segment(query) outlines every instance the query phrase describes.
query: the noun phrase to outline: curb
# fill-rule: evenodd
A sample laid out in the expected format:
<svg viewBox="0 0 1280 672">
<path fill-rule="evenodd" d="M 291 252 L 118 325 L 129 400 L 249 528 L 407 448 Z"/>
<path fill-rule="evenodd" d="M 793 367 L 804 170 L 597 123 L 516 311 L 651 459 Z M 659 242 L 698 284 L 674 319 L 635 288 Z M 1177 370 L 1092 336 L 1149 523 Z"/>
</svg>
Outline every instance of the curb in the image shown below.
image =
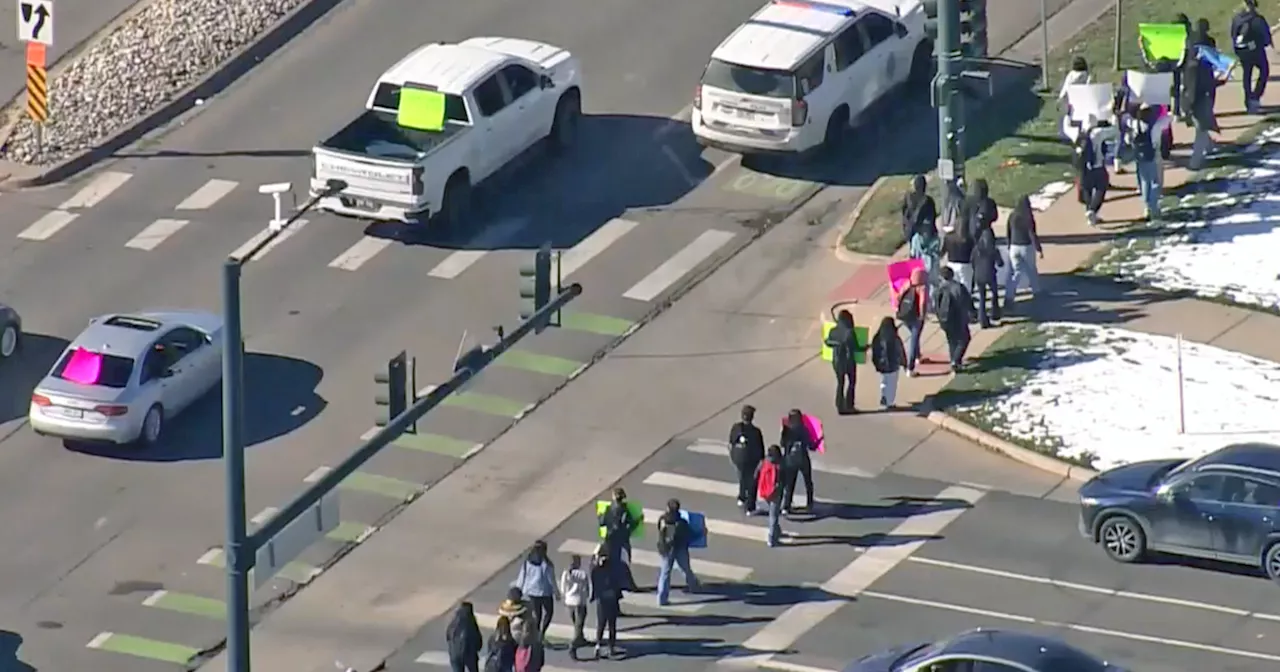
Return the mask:
<svg viewBox="0 0 1280 672">
<path fill-rule="evenodd" d="M 1072 481 L 1084 482 L 1098 475 L 1098 471 L 1069 463 L 1016 445 L 957 419 L 941 411 L 934 410 L 927 412 L 926 418 L 940 428 L 1013 460 Z"/>
<path fill-rule="evenodd" d="M 62 181 L 82 172 L 173 120 L 194 107 L 197 99 L 208 101 L 340 4 L 344 0 L 306 0 L 280 19 L 258 38 L 242 47 L 219 66 L 190 85 L 169 102 L 133 121 L 92 148 L 48 167 L 38 168 L 41 172 L 35 176 L 13 180 L 16 187 L 36 187 Z"/>
<path fill-rule="evenodd" d="M 846 236 L 856 223 L 862 212 L 873 197 L 887 181 L 887 176 L 880 176 L 864 191 L 853 208 L 842 220 L 837 230 L 833 249 L 835 257 L 841 262 L 853 264 L 858 263 L 868 255 L 851 251 L 846 248 L 843 243 Z"/>
</svg>

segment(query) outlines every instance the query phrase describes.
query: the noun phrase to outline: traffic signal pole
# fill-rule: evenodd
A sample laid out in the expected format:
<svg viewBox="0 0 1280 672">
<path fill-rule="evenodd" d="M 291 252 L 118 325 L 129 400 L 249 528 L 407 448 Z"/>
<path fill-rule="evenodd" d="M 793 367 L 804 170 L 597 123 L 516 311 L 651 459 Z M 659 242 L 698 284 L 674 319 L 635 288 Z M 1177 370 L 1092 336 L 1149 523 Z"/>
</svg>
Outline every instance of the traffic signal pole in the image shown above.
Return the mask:
<svg viewBox="0 0 1280 672">
<path fill-rule="evenodd" d="M 937 74 L 934 81 L 935 89 L 935 100 L 938 110 L 939 140 L 939 156 L 937 171 L 939 178 L 951 185 L 963 179 L 964 161 L 962 150 L 963 114 L 960 81 L 963 60 L 961 52 L 960 29 L 960 13 L 958 0 L 937 0 L 937 36 L 935 40 L 935 52 L 937 59 Z M 950 194 L 950 190 L 945 190 L 943 194 Z"/>
</svg>

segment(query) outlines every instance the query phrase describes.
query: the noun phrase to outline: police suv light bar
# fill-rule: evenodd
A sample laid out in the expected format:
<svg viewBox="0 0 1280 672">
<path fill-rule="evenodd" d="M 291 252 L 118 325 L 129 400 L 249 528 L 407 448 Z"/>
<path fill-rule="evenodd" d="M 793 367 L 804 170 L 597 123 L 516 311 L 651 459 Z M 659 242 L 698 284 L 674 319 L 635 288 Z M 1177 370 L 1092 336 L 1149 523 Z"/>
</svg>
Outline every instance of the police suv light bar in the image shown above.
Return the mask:
<svg viewBox="0 0 1280 672">
<path fill-rule="evenodd" d="M 773 0 L 772 4 L 780 6 L 786 6 L 804 9 L 808 9 L 835 14 L 843 16 L 852 16 L 856 13 L 852 8 L 845 6 L 827 3 L 804 0 Z"/>
</svg>

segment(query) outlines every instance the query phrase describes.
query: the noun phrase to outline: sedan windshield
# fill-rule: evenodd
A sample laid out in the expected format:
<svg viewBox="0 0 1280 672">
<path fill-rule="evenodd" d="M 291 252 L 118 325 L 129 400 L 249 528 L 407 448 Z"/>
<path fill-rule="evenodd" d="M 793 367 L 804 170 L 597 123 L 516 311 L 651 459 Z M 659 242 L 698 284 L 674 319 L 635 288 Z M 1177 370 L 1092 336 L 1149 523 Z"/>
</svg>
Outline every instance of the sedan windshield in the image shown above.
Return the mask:
<svg viewBox="0 0 1280 672">
<path fill-rule="evenodd" d="M 66 351 L 53 369 L 51 375 L 56 378 L 78 384 L 100 386 L 118 389 L 125 388 L 128 384 L 135 362 L 132 358 L 94 352 L 80 348 Z"/>
<path fill-rule="evenodd" d="M 794 98 L 796 90 L 794 73 L 743 66 L 712 59 L 704 73 L 702 81 L 704 85 L 739 93 L 780 98 Z"/>
</svg>

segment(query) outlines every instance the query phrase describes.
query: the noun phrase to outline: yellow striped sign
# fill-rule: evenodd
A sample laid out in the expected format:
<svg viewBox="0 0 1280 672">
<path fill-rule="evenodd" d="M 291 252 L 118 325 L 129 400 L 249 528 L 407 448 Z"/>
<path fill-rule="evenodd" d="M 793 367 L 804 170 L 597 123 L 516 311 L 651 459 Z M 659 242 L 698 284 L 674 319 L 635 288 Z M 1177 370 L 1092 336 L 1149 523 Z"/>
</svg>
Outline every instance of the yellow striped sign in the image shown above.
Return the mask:
<svg viewBox="0 0 1280 672">
<path fill-rule="evenodd" d="M 46 122 L 48 117 L 48 85 L 46 68 L 39 65 L 27 64 L 27 109 L 29 117 L 34 121 L 40 123 Z"/>
</svg>

